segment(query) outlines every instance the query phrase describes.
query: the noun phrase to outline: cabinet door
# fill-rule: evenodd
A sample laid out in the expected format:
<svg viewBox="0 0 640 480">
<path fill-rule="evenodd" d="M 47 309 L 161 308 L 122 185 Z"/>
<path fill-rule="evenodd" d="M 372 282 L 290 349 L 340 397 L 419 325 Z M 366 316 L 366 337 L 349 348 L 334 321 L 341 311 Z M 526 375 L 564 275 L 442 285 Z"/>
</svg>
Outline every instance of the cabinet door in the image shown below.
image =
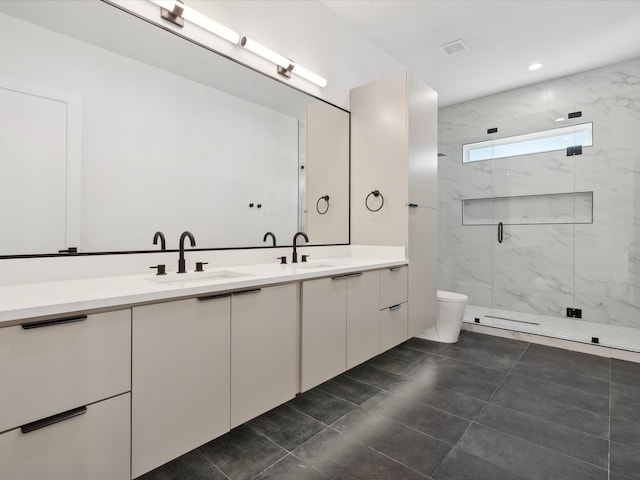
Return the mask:
<svg viewBox="0 0 640 480">
<path fill-rule="evenodd" d="M 345 371 L 346 367 L 346 323 L 347 277 L 326 278 L 302 282 L 301 368 L 301 391 L 305 391 Z"/>
<path fill-rule="evenodd" d="M 437 210 L 429 208 L 418 207 L 409 210 L 409 245 L 408 249 L 410 262 L 409 269 L 409 287 L 408 291 L 409 309 L 408 332 L 410 337 L 422 333 L 436 323 L 438 306 L 437 305 Z"/>
<path fill-rule="evenodd" d="M 406 266 L 396 266 L 380 270 L 380 297 L 379 308 L 381 309 L 406 302 L 408 293 L 408 267 Z"/>
<path fill-rule="evenodd" d="M 408 199 L 407 122 L 407 75 L 405 71 L 354 89 L 350 93 L 351 118 L 351 243 L 359 245 L 386 245 L 405 246 L 407 226 L 406 213 Z M 385 197 L 383 207 L 380 197 L 369 197 L 370 209 L 382 208 L 376 212 L 372 212 L 365 206 L 365 200 L 370 193 L 377 190 Z"/>
<path fill-rule="evenodd" d="M 347 283 L 347 336 L 346 359 L 346 369 L 351 368 L 377 355 L 379 351 L 379 337 L 378 304 L 377 299 L 380 287 L 380 271 L 372 271 L 348 278 Z"/>
<path fill-rule="evenodd" d="M 297 392 L 298 384 L 296 363 L 298 347 L 298 285 L 293 283 L 285 285 L 241 292 L 232 296 L 231 317 L 231 428 L 241 424 L 293 398 Z"/>
<path fill-rule="evenodd" d="M 132 474 L 134 478 L 205 443 L 229 430 L 230 417 L 230 297 L 203 300 L 192 299 L 133 308 L 132 387 Z"/>
<path fill-rule="evenodd" d="M 416 74 L 408 74 L 408 93 L 407 97 L 408 109 L 408 169 L 409 202 L 425 207 L 437 208 L 437 168 L 438 124 L 438 93 L 425 84 Z"/>
<path fill-rule="evenodd" d="M 404 303 L 379 311 L 380 327 L 380 352 L 383 352 L 403 342 L 408 339 L 407 328 L 408 313 L 407 310 L 407 304 Z"/>
<path fill-rule="evenodd" d="M 42 323 L 26 323 L 22 326 L 8 327 L 0 330 L 0 432 L 61 412 L 130 391 L 131 310 L 123 310 L 86 316 L 79 316 Z"/>
<path fill-rule="evenodd" d="M 130 394 L 125 394 L 86 406 L 86 412 L 26 433 L 19 428 L 0 434 L 0 477 L 7 480 L 63 479 L 68 480 L 128 480 L 130 476 Z"/>
</svg>

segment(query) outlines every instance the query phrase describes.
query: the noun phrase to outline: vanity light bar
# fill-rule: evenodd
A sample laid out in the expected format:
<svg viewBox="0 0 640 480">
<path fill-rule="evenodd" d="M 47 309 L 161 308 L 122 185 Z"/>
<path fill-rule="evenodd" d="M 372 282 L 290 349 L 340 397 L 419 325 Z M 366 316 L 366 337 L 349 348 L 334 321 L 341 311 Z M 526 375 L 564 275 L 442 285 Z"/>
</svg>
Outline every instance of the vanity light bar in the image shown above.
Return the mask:
<svg viewBox="0 0 640 480">
<path fill-rule="evenodd" d="M 168 12 L 168 16 L 163 16 L 177 25 L 182 26 L 180 22 L 175 20 L 181 19 L 188 21 L 228 41 L 233 44 L 237 44 L 240 40 L 240 35 L 236 32 L 202 14 L 178 0 L 149 0 Z"/>
<path fill-rule="evenodd" d="M 240 43 L 244 48 L 268 60 L 285 69 L 289 69 L 293 63 L 292 61 L 257 42 L 245 36 L 243 36 Z"/>
<path fill-rule="evenodd" d="M 255 41 L 243 35 L 240 43 L 244 48 L 272 62 L 278 66 L 278 73 L 290 77 L 292 72 L 301 77 L 321 87 L 327 86 L 327 80 L 313 72 Z"/>
<path fill-rule="evenodd" d="M 327 80 L 302 66 L 294 62 L 292 71 L 299 76 L 321 87 L 325 87 L 327 84 Z"/>
</svg>

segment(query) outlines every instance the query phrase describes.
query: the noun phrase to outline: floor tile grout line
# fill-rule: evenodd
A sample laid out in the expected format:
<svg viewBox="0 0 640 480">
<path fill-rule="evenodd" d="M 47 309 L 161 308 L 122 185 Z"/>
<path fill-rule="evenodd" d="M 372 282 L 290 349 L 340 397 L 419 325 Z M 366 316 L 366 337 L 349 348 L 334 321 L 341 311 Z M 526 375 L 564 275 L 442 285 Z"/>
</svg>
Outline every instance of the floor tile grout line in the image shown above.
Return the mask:
<svg viewBox="0 0 640 480">
<path fill-rule="evenodd" d="M 495 428 L 474 422 L 474 424 L 494 431 L 495 432 L 520 440 L 528 444 L 542 449 L 560 456 L 569 458 L 579 462 L 599 469 L 605 471 L 609 471 L 607 467 L 603 467 L 575 457 L 543 445 L 538 444 L 521 437 L 515 435 Z M 474 454 L 463 449 L 462 450 L 468 453 Z"/>
<path fill-rule="evenodd" d="M 415 472 L 426 478 L 429 478 L 429 476 L 412 467 L 389 455 L 377 449 L 373 446 L 365 442 L 360 438 L 352 434 L 345 432 L 343 432 L 333 427 L 330 427 L 336 432 L 349 438 L 367 448 L 393 461 L 394 462 Z"/>
<path fill-rule="evenodd" d="M 305 463 L 304 460 L 292 452 L 290 455 L 291 456 L 298 460 L 298 461 L 303 463 L 308 466 L 308 468 L 312 469 L 313 471 L 318 473 L 329 480 L 330 480 L 330 477 L 323 472 L 312 466 Z"/>
<path fill-rule="evenodd" d="M 418 400 L 420 404 L 427 407 L 432 409 L 446 414 L 460 419 L 466 421 L 472 421 L 470 419 L 448 411 L 433 405 L 428 404 Z M 374 396 L 380 393 L 392 394 L 396 393 L 394 391 L 382 389 L 373 385 L 371 385 L 353 378 L 349 376 L 349 378 L 354 380 L 365 385 L 377 388 L 381 391 L 377 392 Z M 467 397 L 472 398 L 476 400 L 484 403 L 488 403 L 487 401 L 483 400 L 473 397 L 467 395 Z M 368 411 L 374 411 L 368 409 L 362 405 L 358 406 Z M 453 393 L 458 393 L 456 392 L 450 391 Z M 459 395 L 464 395 L 463 393 Z M 365 401 L 363 404 L 367 402 Z"/>
<path fill-rule="evenodd" d="M 482 412 L 491 401 L 496 393 L 507 380 L 517 364 L 528 349 L 531 344 L 530 342 L 525 348 L 510 370 L 505 377 L 501 385 L 497 387 L 494 393 L 471 423 L 463 435 L 464 435 L 473 424 L 488 428 L 492 430 L 521 440 L 532 445 L 536 446 L 555 453 L 598 468 L 602 470 L 605 470 L 605 468 L 557 451 L 543 445 L 538 444 L 525 439 L 482 424 L 476 421 Z M 530 417 L 540 420 L 547 421 L 534 416 Z M 609 471 L 608 464 L 606 470 L 608 473 Z M 522 413 L 516 410 L 512 410 L 518 413 Z M 496 404 L 491 404 L 494 405 L 503 406 Z M 601 436 L 596 438 L 602 438 Z M 456 444 L 457 447 L 459 441 Z M 472 452 L 466 452 L 472 454 Z M 465 451 L 467 450 L 461 449 Z"/>
<path fill-rule="evenodd" d="M 286 452 L 285 455 L 269 465 L 251 478 L 255 478 L 284 459 L 285 458 L 290 455 L 294 455 L 292 452 L 302 446 L 314 438 L 321 433 L 327 430 L 331 426 L 326 426 L 318 432 L 297 446 L 292 450 L 290 450 L 281 445 L 262 432 L 259 431 L 254 428 L 249 426 L 248 422 L 242 425 L 246 425 L 253 431 L 258 435 L 268 440 Z M 323 424 L 322 422 L 318 422 Z"/>
<path fill-rule="evenodd" d="M 591 437 L 595 439 L 599 439 L 609 441 L 609 437 L 604 437 L 569 426 L 562 424 L 543 418 L 524 412 L 517 410 L 513 408 L 495 403 L 491 403 L 491 405 L 513 412 L 519 415 L 525 416 L 538 421 L 554 425 L 555 424 L 560 425 L 561 427 L 574 432 Z M 481 424 L 480 425 L 486 426 L 488 425 Z M 475 422 L 478 419 L 474 419 Z"/>
<path fill-rule="evenodd" d="M 495 389 L 491 396 L 485 403 L 479 411 L 474 418 L 469 424 L 461 436 L 459 437 L 454 446 L 436 469 L 433 474 L 435 475 L 439 468 L 443 465 L 447 458 L 455 448 L 460 448 L 461 451 L 467 451 L 458 446 L 460 443 L 460 441 L 469 430 L 473 424 L 477 424 L 476 420 L 489 403 L 496 393 L 508 378 L 511 371 L 515 366 L 524 353 L 529 347 L 530 342 L 523 350 L 518 358 L 514 363 L 511 369 L 506 374 L 500 384 Z M 486 461 L 500 468 L 505 468 L 492 462 Z M 467 452 L 473 455 L 475 455 L 471 452 Z"/>
<path fill-rule="evenodd" d="M 205 461 L 211 465 L 226 478 L 226 479 L 231 480 L 231 478 L 207 456 L 200 450 L 200 447 L 197 447 L 196 449 L 199 455 L 204 458 Z"/>
<path fill-rule="evenodd" d="M 530 374 L 526 373 L 527 374 L 516 371 L 511 372 L 514 376 L 523 377 L 527 377 L 537 381 L 559 386 L 579 392 L 584 394 L 587 393 L 590 395 L 595 395 L 601 397 L 606 397 L 609 395 L 598 394 L 600 393 L 595 393 L 591 390 L 584 389 L 573 386 L 568 385 L 559 381 L 554 381 Z M 603 380 L 593 379 L 586 377 L 580 377 L 589 380 L 595 380 L 600 382 L 607 383 L 607 386 L 611 383 Z M 575 377 L 580 376 L 571 374 Z"/>
<path fill-rule="evenodd" d="M 339 420 L 343 418 L 354 410 L 355 409 L 353 409 L 346 413 L 342 415 L 333 422 L 330 424 L 328 424 L 314 417 L 299 409 L 292 405 L 284 404 L 285 405 L 290 408 L 298 412 L 319 423 L 325 427 L 330 427 L 334 422 Z M 340 398 L 340 400 L 345 400 L 339 397 L 337 397 L 335 398 Z M 355 407 L 357 407 L 357 405 L 353 404 Z"/>
</svg>

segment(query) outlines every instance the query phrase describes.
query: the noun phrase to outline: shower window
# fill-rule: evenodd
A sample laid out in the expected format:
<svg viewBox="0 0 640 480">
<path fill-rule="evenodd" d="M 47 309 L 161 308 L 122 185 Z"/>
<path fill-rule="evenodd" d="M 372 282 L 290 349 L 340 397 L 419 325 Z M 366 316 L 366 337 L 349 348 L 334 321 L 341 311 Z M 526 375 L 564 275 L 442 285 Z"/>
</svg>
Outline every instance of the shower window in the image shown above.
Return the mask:
<svg viewBox="0 0 640 480">
<path fill-rule="evenodd" d="M 463 144 L 463 163 L 502 158 L 560 150 L 564 150 L 568 147 L 579 145 L 584 146 L 592 146 L 592 123 L 575 125 L 546 130 L 467 144 Z"/>
</svg>

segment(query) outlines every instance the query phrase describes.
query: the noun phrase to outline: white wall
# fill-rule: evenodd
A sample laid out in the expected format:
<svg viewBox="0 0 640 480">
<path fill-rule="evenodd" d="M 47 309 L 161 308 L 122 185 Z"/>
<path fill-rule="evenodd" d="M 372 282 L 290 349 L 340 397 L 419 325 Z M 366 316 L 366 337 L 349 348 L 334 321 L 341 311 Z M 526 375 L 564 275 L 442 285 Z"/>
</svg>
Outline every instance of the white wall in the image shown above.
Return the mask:
<svg viewBox="0 0 640 480">
<path fill-rule="evenodd" d="M 292 79 L 283 81 L 333 104 L 349 109 L 349 90 L 353 88 L 403 70 L 402 64 L 352 30 L 330 10 L 317 0 L 294 1 L 290 0 L 192 0 L 187 3 L 193 8 L 239 33 L 255 40 L 326 78 L 329 82 L 324 89 L 294 75 Z M 274 65 L 239 46 L 214 38 L 211 45 L 219 51 L 243 63 L 274 77 L 282 79 L 277 73 Z M 159 23 L 159 8 L 145 0 L 112 0 L 124 7 L 149 16 Z M 173 27 L 165 22 L 164 26 Z"/>
</svg>

